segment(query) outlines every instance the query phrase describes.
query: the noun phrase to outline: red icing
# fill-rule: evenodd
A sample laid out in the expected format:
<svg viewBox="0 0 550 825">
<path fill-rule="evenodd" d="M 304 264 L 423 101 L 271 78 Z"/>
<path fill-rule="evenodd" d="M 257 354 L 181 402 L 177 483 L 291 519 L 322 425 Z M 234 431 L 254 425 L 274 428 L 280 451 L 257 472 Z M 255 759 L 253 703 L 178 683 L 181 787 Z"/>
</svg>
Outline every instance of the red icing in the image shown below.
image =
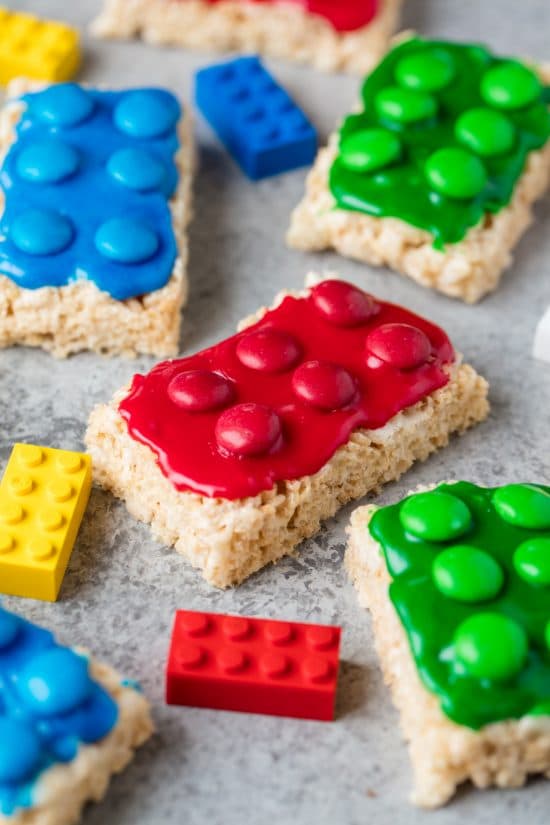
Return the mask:
<svg viewBox="0 0 550 825">
<path fill-rule="evenodd" d="M 400 307 L 375 300 L 351 285 L 333 281 L 320 284 L 306 298 L 287 298 L 252 327 L 190 357 L 158 364 L 147 376 L 135 375 L 129 395 L 119 405 L 131 436 L 154 450 L 161 470 L 177 489 L 232 499 L 250 496 L 272 488 L 277 481 L 289 480 L 316 473 L 359 426 L 372 429 L 383 426 L 398 413 L 449 382 L 442 365 L 454 361 L 453 349 L 443 330 Z M 243 349 L 254 363 L 254 341 L 258 346 L 257 363 L 265 363 L 266 353 L 295 351 L 289 340 L 299 348 L 301 362 L 289 361 L 287 368 L 277 372 L 245 366 Z M 181 399 L 193 395 L 186 382 L 199 387 L 199 406 L 182 406 L 178 389 L 184 384 Z M 265 347 L 267 339 L 286 342 L 282 349 Z M 219 405 L 222 391 L 228 394 L 224 410 Z M 217 407 L 208 406 L 213 399 Z"/>
<path fill-rule="evenodd" d="M 261 3 L 285 4 L 294 3 L 301 6 L 312 14 L 318 15 L 328 20 L 336 31 L 343 32 L 356 30 L 368 25 L 378 12 L 379 0 L 244 0 L 248 2 Z M 220 2 L 220 0 L 208 0 L 212 3 Z"/>
</svg>

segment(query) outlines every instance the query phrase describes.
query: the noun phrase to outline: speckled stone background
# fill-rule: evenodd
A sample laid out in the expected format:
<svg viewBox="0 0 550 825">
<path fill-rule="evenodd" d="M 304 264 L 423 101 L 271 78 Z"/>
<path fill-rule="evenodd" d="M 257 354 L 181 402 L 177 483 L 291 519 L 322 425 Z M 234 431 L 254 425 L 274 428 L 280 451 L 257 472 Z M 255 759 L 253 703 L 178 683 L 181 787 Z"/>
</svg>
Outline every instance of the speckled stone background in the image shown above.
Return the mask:
<svg viewBox="0 0 550 825">
<path fill-rule="evenodd" d="M 154 542 L 147 527 L 136 523 L 121 504 L 102 491 L 94 490 L 57 604 L 7 598 L 6 605 L 54 629 L 65 643 L 80 643 L 141 683 L 154 705 L 157 733 L 125 773 L 114 780 L 104 803 L 87 808 L 85 825 L 205 825 L 278 822 L 282 825 L 353 825 L 357 823 L 458 825 L 464 823 L 548 823 L 550 785 L 534 780 L 523 793 L 463 790 L 448 808 L 430 815 L 407 805 L 411 779 L 406 751 L 374 654 L 368 615 L 360 609 L 342 568 L 348 507 L 294 557 L 256 575 L 235 591 L 214 591 L 172 551 Z M 530 351 L 536 320 L 550 300 L 548 200 L 537 208 L 537 223 L 526 235 L 498 292 L 473 309 L 425 290 L 392 273 L 363 267 L 332 255 L 304 255 L 287 250 L 282 242 L 290 211 L 302 195 L 305 174 L 302 170 L 255 185 L 246 181 L 200 119 L 196 125 L 201 164 L 195 183 L 195 218 L 191 227 L 190 300 L 182 324 L 182 352 L 190 353 L 232 332 L 239 319 L 267 301 L 282 287 L 299 287 L 308 268 L 332 268 L 383 298 L 402 303 L 442 324 L 456 345 L 491 383 L 492 414 L 490 420 L 385 489 L 381 502 L 393 501 L 416 484 L 463 476 L 484 484 L 519 480 L 550 482 L 550 367 L 531 360 Z M 164 706 L 163 671 L 173 613 L 179 607 L 343 624 L 343 659 L 335 723 L 327 724 Z M 137 370 L 148 370 L 153 360 L 107 360 L 87 354 L 59 362 L 40 351 L 13 349 L 0 352 L 0 464 L 2 469 L 15 440 L 80 450 L 88 412 L 95 403 L 105 400 Z M 547 0 L 406 0 L 405 24 L 427 34 L 487 42 L 501 51 L 549 58 L 550 6 Z M 217 57 L 156 49 L 139 44 L 95 42 L 86 38 L 86 60 L 82 77 L 86 82 L 118 85 L 163 84 L 190 101 L 193 72 Z M 287 65 L 270 63 L 270 67 L 301 103 L 325 137 L 356 99 L 359 83 L 354 77 L 325 76 Z M 16 0 L 6 5 L 64 19 L 85 27 L 96 11 L 100 0 Z"/>
</svg>

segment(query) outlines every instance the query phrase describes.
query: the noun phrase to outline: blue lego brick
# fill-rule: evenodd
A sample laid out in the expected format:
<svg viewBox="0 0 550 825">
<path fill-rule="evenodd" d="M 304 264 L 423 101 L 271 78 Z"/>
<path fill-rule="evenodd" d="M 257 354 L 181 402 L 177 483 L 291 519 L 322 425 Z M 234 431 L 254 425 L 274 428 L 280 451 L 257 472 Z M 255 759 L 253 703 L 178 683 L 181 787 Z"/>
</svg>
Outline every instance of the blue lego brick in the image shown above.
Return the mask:
<svg viewBox="0 0 550 825">
<path fill-rule="evenodd" d="M 196 76 L 196 104 L 226 147 L 248 177 L 255 180 L 282 173 L 312 163 L 316 154 L 317 135 L 313 126 L 284 89 L 277 84 L 256 56 L 239 58 L 200 70 Z"/>
</svg>

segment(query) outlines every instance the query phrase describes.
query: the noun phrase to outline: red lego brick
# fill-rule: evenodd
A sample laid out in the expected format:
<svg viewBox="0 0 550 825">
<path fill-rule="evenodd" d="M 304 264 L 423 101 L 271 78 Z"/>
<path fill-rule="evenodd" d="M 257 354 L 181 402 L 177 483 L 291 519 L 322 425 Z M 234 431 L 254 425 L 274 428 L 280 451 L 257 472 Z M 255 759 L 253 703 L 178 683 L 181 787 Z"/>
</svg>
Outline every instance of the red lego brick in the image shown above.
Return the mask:
<svg viewBox="0 0 550 825">
<path fill-rule="evenodd" d="M 338 670 L 341 631 L 339 627 L 269 620 L 181 610 L 176 613 L 167 666 L 166 683 L 166 700 L 168 704 L 181 705 L 328 721 L 333 719 Z"/>
</svg>

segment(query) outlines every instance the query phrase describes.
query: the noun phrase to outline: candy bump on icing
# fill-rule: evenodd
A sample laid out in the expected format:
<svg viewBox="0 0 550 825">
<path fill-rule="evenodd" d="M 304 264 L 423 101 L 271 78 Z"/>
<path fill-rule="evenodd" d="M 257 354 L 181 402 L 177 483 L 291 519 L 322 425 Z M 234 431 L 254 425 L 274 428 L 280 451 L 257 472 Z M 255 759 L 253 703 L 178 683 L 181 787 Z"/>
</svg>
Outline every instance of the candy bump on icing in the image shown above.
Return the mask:
<svg viewBox="0 0 550 825">
<path fill-rule="evenodd" d="M 292 386 L 295 394 L 299 399 L 307 404 L 320 409 L 329 411 L 339 409 L 348 405 L 353 399 L 357 392 L 357 384 L 353 376 L 341 366 L 330 362 L 317 360 L 304 362 L 294 373 L 292 380 Z"/>
<path fill-rule="evenodd" d="M 178 175 L 174 160 L 179 145 L 176 126 L 181 109 L 171 93 L 161 89 L 114 92 L 84 89 L 75 84 L 59 84 L 22 97 L 22 112 L 16 127 L 16 137 L 2 163 L 0 177 L 6 205 L 0 220 L 0 233 L 5 238 L 0 249 L 0 273 L 25 289 L 37 289 L 46 286 L 59 287 L 87 279 L 119 301 L 163 288 L 172 274 L 177 251 L 168 199 L 176 189 Z"/>
<path fill-rule="evenodd" d="M 9 238 L 13 244 L 19 251 L 31 256 L 51 256 L 61 252 L 68 247 L 75 235 L 70 221 L 62 215 L 52 210 L 40 209 L 29 209 L 18 214 L 11 224 L 9 232 Z"/>
<path fill-rule="evenodd" d="M 241 363 L 248 368 L 268 373 L 285 371 L 291 368 L 299 359 L 301 355 L 301 348 L 295 338 L 282 331 L 268 328 L 251 333 L 239 339 L 236 348 L 236 354 Z"/>
<path fill-rule="evenodd" d="M 95 244 L 97 249 L 104 257 L 116 262 L 124 264 L 137 264 L 151 259 L 155 254 L 159 246 L 159 240 L 154 230 L 144 222 L 129 218 L 113 218 L 99 226 L 95 235 Z"/>
<path fill-rule="evenodd" d="M 331 167 L 328 178 L 329 187 L 338 207 L 379 218 L 393 217 L 432 234 L 434 248 L 441 250 L 448 244 L 458 242 L 488 214 L 497 213 L 509 203 L 531 152 L 544 146 L 550 136 L 550 122 L 541 82 L 533 71 L 519 62 L 500 59 L 483 47 L 443 41 L 430 41 L 414 37 L 395 45 L 365 81 L 362 94 L 363 110 L 348 116 L 341 127 L 338 154 Z M 379 135 L 370 148 L 362 145 L 367 135 L 377 134 L 381 128 L 389 131 L 395 138 L 393 143 Z"/>
<path fill-rule="evenodd" d="M 168 386 L 167 393 L 171 401 L 179 407 L 190 412 L 202 412 L 216 410 L 229 404 L 233 401 L 235 393 L 232 383 L 218 373 L 205 370 L 189 370 L 177 374 L 173 377 Z"/>
<path fill-rule="evenodd" d="M 411 651 L 420 677 L 426 688 L 435 694 L 444 713 L 459 724 L 478 729 L 492 722 L 532 715 L 550 715 L 550 620 L 550 523 L 546 519 L 550 488 L 519 484 L 490 489 L 463 482 L 440 485 L 432 491 L 412 495 L 397 504 L 377 509 L 369 524 L 369 532 L 381 546 L 392 581 L 388 592 L 409 640 Z"/>
<path fill-rule="evenodd" d="M 364 324 L 371 320 L 378 313 L 379 308 L 375 300 L 367 293 L 343 281 L 335 280 L 326 280 L 317 285 L 311 292 L 310 299 L 318 312 L 330 323 L 339 327 L 352 327 Z"/>
<path fill-rule="evenodd" d="M 381 325 L 370 333 L 366 339 L 366 347 L 367 357 L 373 356 L 376 360 L 403 370 L 416 368 L 427 362 L 431 355 L 432 347 L 429 339 L 423 331 L 409 324 L 394 324 Z"/>
<path fill-rule="evenodd" d="M 216 424 L 215 431 L 216 440 L 219 446 L 230 453 L 240 456 L 253 456 L 265 454 L 279 445 L 282 439 L 282 428 L 280 419 L 276 412 L 265 405 L 250 402 L 233 406 L 221 414 Z"/>
<path fill-rule="evenodd" d="M 237 500 L 272 488 L 277 481 L 287 481 L 318 472 L 358 427 L 380 428 L 402 409 L 412 405 L 449 382 L 448 365 L 455 357 L 448 339 L 439 328 L 401 308 L 377 301 L 350 284 L 325 280 L 300 299 L 289 296 L 253 326 L 191 357 L 159 364 L 146 376 L 135 376 L 130 391 L 118 406 L 130 436 L 153 450 L 160 469 L 176 489 Z M 387 335 L 383 355 L 386 361 L 370 365 L 365 344 L 378 328 L 397 330 L 397 336 Z M 179 381 L 207 381 L 206 400 L 194 408 L 189 387 L 183 387 L 182 404 L 174 393 Z M 201 379 L 177 378 L 181 375 L 199 372 Z M 210 382 L 214 382 L 214 404 L 210 407 Z M 223 382 L 229 382 L 233 395 L 229 399 Z M 219 397 L 216 388 L 223 386 Z M 242 417 L 245 404 L 246 420 Z"/>
</svg>

